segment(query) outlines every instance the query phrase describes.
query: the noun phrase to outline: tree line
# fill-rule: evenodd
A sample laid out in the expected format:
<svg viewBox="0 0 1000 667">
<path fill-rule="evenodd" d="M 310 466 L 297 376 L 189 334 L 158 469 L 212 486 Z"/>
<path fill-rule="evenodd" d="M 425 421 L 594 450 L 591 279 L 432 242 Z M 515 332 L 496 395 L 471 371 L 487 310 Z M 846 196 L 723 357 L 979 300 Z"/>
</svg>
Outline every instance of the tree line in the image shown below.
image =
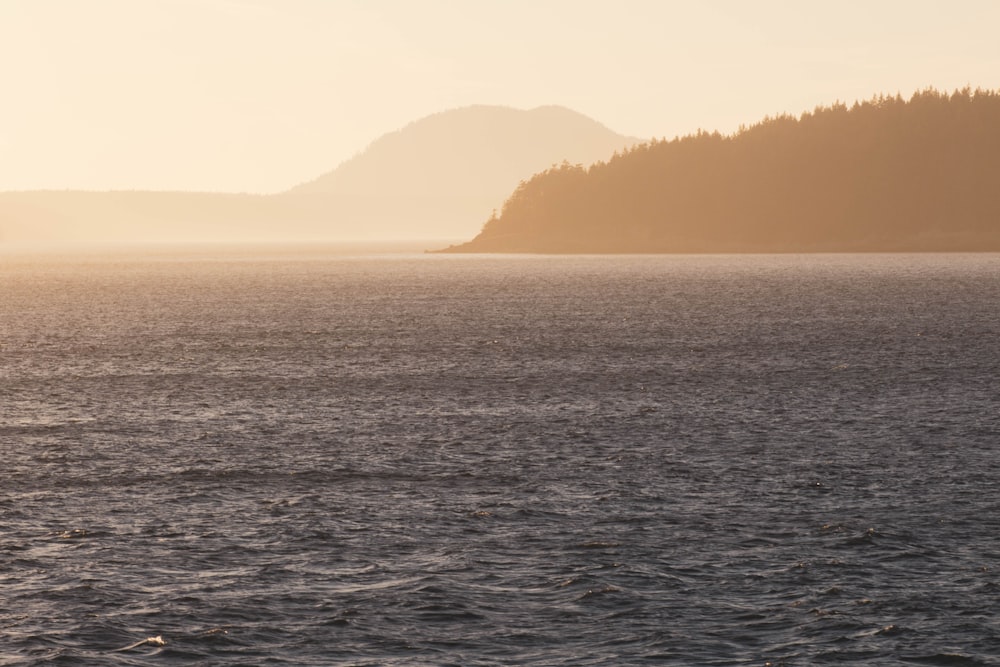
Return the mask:
<svg viewBox="0 0 1000 667">
<path fill-rule="evenodd" d="M 590 166 L 561 163 L 522 182 L 472 241 L 449 250 L 497 252 L 750 252 L 1000 250 L 1000 93 L 966 88 L 950 94 L 927 88 L 908 98 L 881 95 L 849 106 L 840 102 L 795 116 L 768 117 L 731 135 L 704 132 L 640 144 Z"/>
</svg>

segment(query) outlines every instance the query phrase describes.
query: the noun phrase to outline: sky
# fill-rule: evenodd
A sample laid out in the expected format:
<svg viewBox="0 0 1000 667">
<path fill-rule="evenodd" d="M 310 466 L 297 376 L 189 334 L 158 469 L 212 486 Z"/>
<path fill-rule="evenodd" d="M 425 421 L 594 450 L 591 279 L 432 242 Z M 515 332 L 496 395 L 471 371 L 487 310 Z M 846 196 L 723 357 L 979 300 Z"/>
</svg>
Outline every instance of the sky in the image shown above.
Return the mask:
<svg viewBox="0 0 1000 667">
<path fill-rule="evenodd" d="M 703 129 L 728 133 L 771 114 L 801 112 L 838 101 L 851 102 L 881 93 L 909 95 L 926 87 L 1000 89 L 1000 3 L 993 0 L 842 0 L 836 3 L 761 0 L 157 0 L 0 0 L 0 190 L 51 189 L 154 189 L 268 193 L 282 191 L 332 169 L 382 135 L 432 113 L 473 104 L 494 104 L 526 109 L 551 104 L 567 106 L 629 136 L 670 138 Z"/>
</svg>

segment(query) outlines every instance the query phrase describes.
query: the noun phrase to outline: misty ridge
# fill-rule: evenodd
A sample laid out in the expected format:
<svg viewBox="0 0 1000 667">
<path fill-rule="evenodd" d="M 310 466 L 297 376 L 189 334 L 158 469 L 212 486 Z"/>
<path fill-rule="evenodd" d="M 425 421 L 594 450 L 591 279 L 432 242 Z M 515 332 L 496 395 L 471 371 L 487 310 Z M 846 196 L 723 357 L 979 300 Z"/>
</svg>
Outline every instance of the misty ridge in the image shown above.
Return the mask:
<svg viewBox="0 0 1000 667">
<path fill-rule="evenodd" d="M 352 241 L 470 239 L 443 252 L 619 253 L 1000 251 L 1000 93 L 968 88 L 949 94 L 927 88 L 906 100 L 899 95 L 816 108 L 801 115 L 766 118 L 731 135 L 703 131 L 674 139 L 645 141 L 623 136 L 576 112 L 555 105 L 524 111 L 504 107 L 474 106 L 434 114 L 381 137 L 333 170 L 288 191 L 272 195 L 131 191 L 33 191 L 0 193 L 0 242 L 170 242 Z"/>
<path fill-rule="evenodd" d="M 567 162 L 524 180 L 473 240 L 444 252 L 642 253 L 1000 251 L 1000 93 L 968 88 L 948 94 L 927 88 L 908 99 L 881 95 L 864 102 L 819 107 L 798 117 L 786 115 L 765 119 L 730 136 L 707 132 L 641 144 L 588 167 Z"/>
<path fill-rule="evenodd" d="M 352 241 L 462 239 L 473 237 L 492 210 L 497 209 L 522 179 L 564 160 L 589 164 L 640 141 L 614 132 L 582 114 L 555 105 L 526 111 L 496 106 L 472 106 L 433 114 L 377 139 L 363 151 L 318 178 L 278 194 L 264 195 L 196 192 L 121 191 L 40 191 L 0 192 L 0 241 L 134 242 L 153 241 Z"/>
</svg>

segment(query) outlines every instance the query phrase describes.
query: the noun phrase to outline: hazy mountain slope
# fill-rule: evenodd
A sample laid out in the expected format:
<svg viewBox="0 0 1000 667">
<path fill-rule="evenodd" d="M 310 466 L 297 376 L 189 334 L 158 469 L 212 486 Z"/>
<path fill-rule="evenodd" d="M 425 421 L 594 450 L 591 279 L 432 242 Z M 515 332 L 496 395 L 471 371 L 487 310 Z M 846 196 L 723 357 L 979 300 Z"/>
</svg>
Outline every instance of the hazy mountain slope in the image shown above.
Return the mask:
<svg viewBox="0 0 1000 667">
<path fill-rule="evenodd" d="M 523 179 L 562 161 L 587 164 L 610 157 L 615 152 L 641 140 L 621 136 L 582 114 L 557 106 L 540 107 L 527 111 L 495 106 L 473 106 L 430 115 L 376 140 L 364 152 L 341 164 L 338 168 L 292 190 L 293 194 L 327 194 L 363 196 L 444 197 L 498 197 L 497 205 Z"/>
<path fill-rule="evenodd" d="M 499 208 L 510 191 L 521 181 L 559 162 L 591 164 L 640 141 L 617 134 L 592 119 L 563 107 L 549 106 L 526 111 L 496 106 L 473 106 L 434 114 L 384 136 L 334 170 L 278 196 L 292 208 L 317 212 L 330 210 L 339 225 L 349 227 L 355 234 L 377 229 L 380 235 L 396 238 L 461 238 L 476 233 L 492 210 Z"/>
<path fill-rule="evenodd" d="M 273 237 L 275 222 L 285 215 L 270 197 L 240 194 L 187 192 L 99 191 L 51 191 L 0 192 L 0 242 L 139 242 L 267 240 Z"/>
<path fill-rule="evenodd" d="M 48 191 L 0 193 L 0 241 L 171 241 L 456 239 L 473 235 L 515 185 L 536 172 L 563 161 L 590 163 L 638 141 L 618 135 L 591 119 L 562 107 L 543 107 L 529 111 L 500 107 L 477 106 L 437 113 L 379 138 L 366 150 L 325 175 L 284 193 L 268 196 L 210 193 L 126 191 L 112 192 Z"/>
<path fill-rule="evenodd" d="M 1000 93 L 964 90 L 948 95 L 930 89 L 905 100 L 898 96 L 819 109 L 796 118 L 789 116 L 767 119 L 730 137 L 706 133 L 639 146 L 613 159 L 584 168 L 567 165 L 546 171 L 518 187 L 475 240 L 448 250 L 462 252 L 789 252 L 836 251 L 1000 251 Z"/>
</svg>

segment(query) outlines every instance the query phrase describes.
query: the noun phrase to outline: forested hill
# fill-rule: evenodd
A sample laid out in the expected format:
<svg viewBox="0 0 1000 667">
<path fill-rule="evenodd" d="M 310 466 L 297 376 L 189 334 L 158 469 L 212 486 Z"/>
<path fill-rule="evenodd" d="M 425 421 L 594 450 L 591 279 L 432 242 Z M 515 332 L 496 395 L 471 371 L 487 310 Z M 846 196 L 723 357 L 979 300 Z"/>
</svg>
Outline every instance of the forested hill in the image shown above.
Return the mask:
<svg viewBox="0 0 1000 667">
<path fill-rule="evenodd" d="M 867 102 L 818 108 L 797 118 L 787 115 L 766 119 L 731 136 L 701 132 L 692 136 L 643 144 L 589 167 L 564 163 L 521 183 L 473 241 L 446 249 L 452 252 L 541 252 L 550 253 L 940 251 L 1000 251 L 1000 93 L 966 89 L 949 94 L 927 89 L 910 98 L 880 96 Z"/>
</svg>

